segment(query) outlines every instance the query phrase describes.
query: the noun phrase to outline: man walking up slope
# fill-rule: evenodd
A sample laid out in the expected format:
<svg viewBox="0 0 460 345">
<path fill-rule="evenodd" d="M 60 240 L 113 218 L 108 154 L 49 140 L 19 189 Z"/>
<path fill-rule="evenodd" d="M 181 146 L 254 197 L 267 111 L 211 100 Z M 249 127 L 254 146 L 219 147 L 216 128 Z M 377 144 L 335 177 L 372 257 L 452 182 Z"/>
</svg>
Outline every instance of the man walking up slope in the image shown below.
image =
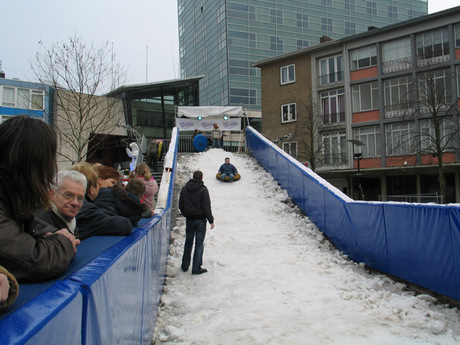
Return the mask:
<svg viewBox="0 0 460 345">
<path fill-rule="evenodd" d="M 185 273 L 190 266 L 192 247 L 195 238 L 195 248 L 193 257 L 192 274 L 201 274 L 208 271 L 201 267 L 204 248 L 204 241 L 206 233 L 206 221 L 209 221 L 212 230 L 214 227 L 214 220 L 211 209 L 211 203 L 208 190 L 202 180 L 204 174 L 200 171 L 194 171 L 192 179 L 187 182 L 180 192 L 179 203 L 179 209 L 186 219 L 186 238 L 181 268 Z"/>
</svg>

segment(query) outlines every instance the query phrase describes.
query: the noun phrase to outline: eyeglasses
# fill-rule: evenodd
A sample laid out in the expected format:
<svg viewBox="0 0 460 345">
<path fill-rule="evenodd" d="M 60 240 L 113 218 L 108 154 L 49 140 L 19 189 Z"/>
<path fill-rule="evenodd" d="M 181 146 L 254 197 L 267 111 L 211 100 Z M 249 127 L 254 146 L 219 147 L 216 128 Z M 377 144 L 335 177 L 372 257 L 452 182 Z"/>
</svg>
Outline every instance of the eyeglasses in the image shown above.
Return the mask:
<svg viewBox="0 0 460 345">
<path fill-rule="evenodd" d="M 82 196 L 76 196 L 69 192 L 57 192 L 62 195 L 63 195 L 64 199 L 66 199 L 68 201 L 73 201 L 75 198 L 79 204 L 82 204 L 84 202 L 85 198 Z"/>
</svg>

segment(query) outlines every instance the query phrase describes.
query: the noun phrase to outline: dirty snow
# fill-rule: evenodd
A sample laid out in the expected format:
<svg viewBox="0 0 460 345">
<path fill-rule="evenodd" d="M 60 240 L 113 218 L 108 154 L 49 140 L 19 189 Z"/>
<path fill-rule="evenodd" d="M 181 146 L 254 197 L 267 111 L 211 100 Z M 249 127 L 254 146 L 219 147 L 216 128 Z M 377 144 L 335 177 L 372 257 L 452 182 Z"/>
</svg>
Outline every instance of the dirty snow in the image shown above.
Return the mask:
<svg viewBox="0 0 460 345">
<path fill-rule="evenodd" d="M 180 156 L 178 161 L 176 187 L 181 188 L 196 170 L 204 171 L 204 184 L 209 188 L 216 227 L 207 231 L 203 264 L 210 272 L 197 276 L 182 272 L 180 268 L 185 234 L 185 219 L 178 213 L 172 232 L 166 282 L 161 300 L 154 338 L 154 344 L 339 344 L 343 345 L 378 344 L 404 345 L 413 344 L 460 344 L 459 310 L 439 303 L 431 296 L 414 294 L 403 285 L 381 275 L 370 274 L 359 264 L 352 262 L 335 250 L 310 221 L 292 202 L 286 192 L 279 187 L 270 174 L 264 171 L 253 158 L 245 154 L 232 154 L 219 149 L 212 149 L 207 152 Z M 222 183 L 214 177 L 227 155 L 242 175 L 241 180 L 233 183 Z"/>
</svg>

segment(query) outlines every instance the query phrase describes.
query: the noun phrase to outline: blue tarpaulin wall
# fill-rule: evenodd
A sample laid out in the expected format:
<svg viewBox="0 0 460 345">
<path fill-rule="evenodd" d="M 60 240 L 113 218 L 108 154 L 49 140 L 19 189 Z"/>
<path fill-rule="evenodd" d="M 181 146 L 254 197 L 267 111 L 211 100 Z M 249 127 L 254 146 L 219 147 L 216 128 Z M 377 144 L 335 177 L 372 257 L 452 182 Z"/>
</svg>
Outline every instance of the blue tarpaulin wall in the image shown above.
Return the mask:
<svg viewBox="0 0 460 345">
<path fill-rule="evenodd" d="M 248 127 L 246 133 L 247 146 L 249 151 L 289 194 L 292 199 L 299 207 L 331 241 L 336 247 L 351 259 L 383 272 L 397 277 L 453 299 L 460 301 L 460 207 L 453 205 L 441 205 L 365 202 L 352 200 L 313 172 L 295 160 L 252 128 Z"/>
<path fill-rule="evenodd" d="M 157 308 L 164 281 L 169 244 L 173 193 L 178 144 L 178 131 L 174 128 L 168 153 L 169 159 L 167 184 L 162 184 L 161 188 L 167 185 L 168 190 L 162 191 L 166 196 L 164 207 L 152 218 L 142 220 L 129 237 L 92 237 L 81 242 L 74 260 L 65 276 L 53 281 L 40 284 L 21 284 L 18 300 L 8 309 L 0 315 L 0 344 L 151 344 L 157 312 Z"/>
</svg>

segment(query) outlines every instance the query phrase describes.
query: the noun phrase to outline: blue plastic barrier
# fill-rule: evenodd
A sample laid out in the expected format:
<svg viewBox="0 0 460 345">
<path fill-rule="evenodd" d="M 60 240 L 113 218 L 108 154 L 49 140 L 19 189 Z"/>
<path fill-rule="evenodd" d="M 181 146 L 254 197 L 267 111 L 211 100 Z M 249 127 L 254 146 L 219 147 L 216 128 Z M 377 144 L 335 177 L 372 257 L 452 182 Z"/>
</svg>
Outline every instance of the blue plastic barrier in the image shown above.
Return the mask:
<svg viewBox="0 0 460 345">
<path fill-rule="evenodd" d="M 178 145 L 178 131 L 174 128 L 168 154 L 167 182 L 159 188 L 167 187 L 160 192 L 165 198 L 164 205 L 152 219 L 142 220 L 130 236 L 122 237 L 91 237 L 81 242 L 75 258 L 64 276 L 59 279 L 40 284 L 21 284 L 18 300 L 8 309 L 0 314 L 0 344 L 151 344 L 157 312 L 157 307 L 164 282 L 171 224 L 171 211 Z"/>
<path fill-rule="evenodd" d="M 354 201 L 313 172 L 296 161 L 252 128 L 248 127 L 246 132 L 247 148 L 258 161 L 278 182 L 284 188 L 299 207 L 331 241 L 337 248 L 356 262 L 363 262 L 368 266 L 456 300 L 460 302 L 460 207 L 453 205 L 439 205 L 369 202 Z"/>
</svg>

